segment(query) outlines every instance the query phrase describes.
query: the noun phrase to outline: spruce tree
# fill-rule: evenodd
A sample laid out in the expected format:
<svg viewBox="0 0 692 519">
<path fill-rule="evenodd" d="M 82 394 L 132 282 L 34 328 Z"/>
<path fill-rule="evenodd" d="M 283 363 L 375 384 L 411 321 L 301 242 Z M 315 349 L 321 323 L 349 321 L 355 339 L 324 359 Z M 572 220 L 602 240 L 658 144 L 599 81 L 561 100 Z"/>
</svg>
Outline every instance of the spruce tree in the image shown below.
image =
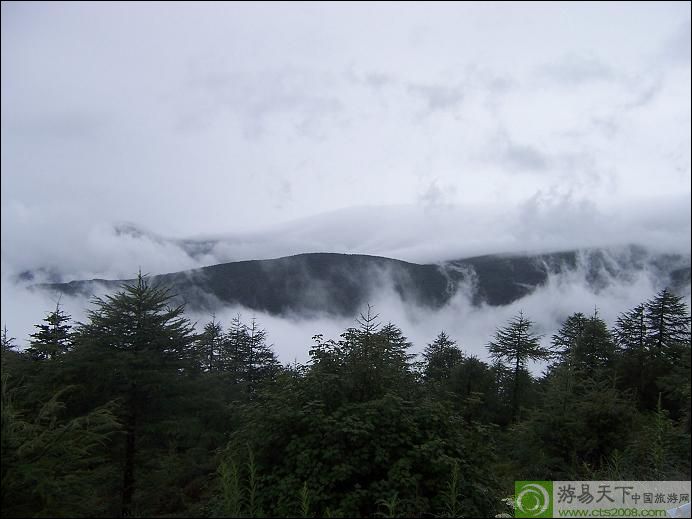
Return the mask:
<svg viewBox="0 0 692 519">
<path fill-rule="evenodd" d="M 558 332 L 552 338 L 554 353 L 558 358 L 560 364 L 572 372 L 587 373 L 592 375 L 597 371 L 601 371 L 611 365 L 614 356 L 615 347 L 610 333 L 605 322 L 599 317 L 596 310 L 593 316 L 588 318 L 582 313 L 575 313 L 567 318 Z"/>
<path fill-rule="evenodd" d="M 623 313 L 617 318 L 614 332 L 614 336 L 620 349 L 632 352 L 644 352 L 647 344 L 647 322 L 645 316 L 645 305 L 641 304 L 628 311 Z"/>
<path fill-rule="evenodd" d="M 259 382 L 271 379 L 276 375 L 280 365 L 270 345 L 267 344 L 267 333 L 265 329 L 261 328 L 254 317 L 251 320 L 250 325 L 246 327 L 247 336 L 245 342 L 247 347 L 246 360 L 247 364 L 245 369 L 250 392 L 254 392 Z"/>
<path fill-rule="evenodd" d="M 450 339 L 448 335 L 442 330 L 433 342 L 427 345 L 423 353 L 423 357 L 425 361 L 424 376 L 426 380 L 438 382 L 448 379 L 453 369 L 463 361 L 463 354 L 454 340 Z"/>
<path fill-rule="evenodd" d="M 505 327 L 498 330 L 495 334 L 494 340 L 489 342 L 488 347 L 491 357 L 495 360 L 504 364 L 507 368 L 511 369 L 512 375 L 511 403 L 512 407 L 512 420 L 519 419 L 521 379 L 529 377 L 527 367 L 528 361 L 545 360 L 550 357 L 550 352 L 540 344 L 540 337 L 532 333 L 533 322 L 524 318 L 522 311 L 518 316 L 514 317 Z"/>
<path fill-rule="evenodd" d="M 413 356 L 406 351 L 412 346 L 400 329 L 390 322 L 382 327 L 379 321 L 379 314 L 375 313 L 372 306 L 368 305 L 367 311 L 359 316 L 355 322 L 360 326 L 349 328 L 343 333 L 336 349 L 336 356 L 343 364 L 344 381 L 348 398 L 357 401 L 365 401 L 379 397 L 392 390 L 401 391 L 407 388 L 411 373 L 410 362 Z"/>
<path fill-rule="evenodd" d="M 88 311 L 88 321 L 80 325 L 77 336 L 83 367 L 90 366 L 84 377 L 100 377 L 97 383 L 108 399 L 117 398 L 121 401 L 120 412 L 125 434 L 121 497 L 121 516 L 130 516 L 133 511 L 133 497 L 135 493 L 135 469 L 138 446 L 145 435 L 152 434 L 155 417 L 166 409 L 169 393 L 175 393 L 176 379 L 192 368 L 192 345 L 195 337 L 190 322 L 183 316 L 184 306 L 170 307 L 171 293 L 166 289 L 151 285 L 140 272 L 137 279 L 133 284 L 125 284 L 120 292 L 93 301 L 95 309 Z"/>
<path fill-rule="evenodd" d="M 3 327 L 2 334 L 0 338 L 1 350 L 3 353 L 16 349 L 16 343 L 15 345 L 16 338 L 9 336 L 6 324 Z"/>
<path fill-rule="evenodd" d="M 685 410 L 680 407 L 685 398 L 673 396 L 668 379 L 689 356 L 690 344 L 690 312 L 682 298 L 673 294 L 670 290 L 664 289 L 648 301 L 621 315 L 617 320 L 614 333 L 620 349 L 619 369 L 622 385 L 636 390 L 637 397 L 641 407 L 648 410 L 656 409 L 659 393 L 663 391 L 663 407 L 676 416 Z"/>
<path fill-rule="evenodd" d="M 222 369 L 222 360 L 221 356 L 222 342 L 224 338 L 223 328 L 221 323 L 217 322 L 214 315 L 211 320 L 205 325 L 203 331 L 200 335 L 198 340 L 199 356 L 199 360 L 201 368 L 204 372 L 218 371 Z"/>
<path fill-rule="evenodd" d="M 27 352 L 33 360 L 53 360 L 65 353 L 72 347 L 72 335 L 70 321 L 71 317 L 62 310 L 58 301 L 54 311 L 48 313 L 44 319 L 42 324 L 34 325 L 39 330 L 30 336 L 33 337 Z"/>
<path fill-rule="evenodd" d="M 680 297 L 675 295 L 668 289 L 664 289 L 646 303 L 645 312 L 645 317 L 648 330 L 648 348 L 655 355 L 661 355 L 665 356 L 673 349 L 676 344 L 690 345 L 690 315 L 687 306 Z"/>
</svg>

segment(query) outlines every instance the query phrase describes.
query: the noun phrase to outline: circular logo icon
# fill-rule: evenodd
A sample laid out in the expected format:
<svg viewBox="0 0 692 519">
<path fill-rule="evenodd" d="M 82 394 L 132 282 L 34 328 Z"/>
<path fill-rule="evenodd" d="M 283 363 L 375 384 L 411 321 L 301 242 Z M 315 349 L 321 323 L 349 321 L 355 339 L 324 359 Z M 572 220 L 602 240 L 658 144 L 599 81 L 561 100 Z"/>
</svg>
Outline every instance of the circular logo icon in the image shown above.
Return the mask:
<svg viewBox="0 0 692 519">
<path fill-rule="evenodd" d="M 548 509 L 550 498 L 547 490 L 541 485 L 533 483 L 529 483 L 524 486 L 521 491 L 517 494 L 515 502 L 516 507 L 526 517 L 537 517 L 545 513 Z"/>
</svg>

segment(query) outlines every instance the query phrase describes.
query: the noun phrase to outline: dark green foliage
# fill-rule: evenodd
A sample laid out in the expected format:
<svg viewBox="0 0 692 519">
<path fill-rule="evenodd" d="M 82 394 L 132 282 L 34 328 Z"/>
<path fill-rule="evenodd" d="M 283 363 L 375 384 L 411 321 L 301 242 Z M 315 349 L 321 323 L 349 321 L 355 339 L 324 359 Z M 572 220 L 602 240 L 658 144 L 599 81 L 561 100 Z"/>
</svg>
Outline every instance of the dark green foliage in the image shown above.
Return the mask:
<svg viewBox="0 0 692 519">
<path fill-rule="evenodd" d="M 665 288 L 646 304 L 645 317 L 649 331 L 647 345 L 653 355 L 676 356 L 671 351 L 676 344 L 682 344 L 689 345 L 690 339 L 690 318 L 688 310 L 681 297 L 675 295 Z"/>
<path fill-rule="evenodd" d="M 540 345 L 540 337 L 532 333 L 533 322 L 524 318 L 523 313 L 518 314 L 507 325 L 497 331 L 494 338 L 488 345 L 488 349 L 492 358 L 500 363 L 504 364 L 504 367 L 511 371 L 511 387 L 506 387 L 505 391 L 510 395 L 511 403 L 511 415 L 513 420 L 518 420 L 523 396 L 522 392 L 532 380 L 526 368 L 529 361 L 544 360 L 548 359 L 550 355 L 548 350 Z"/>
<path fill-rule="evenodd" d="M 630 477 L 634 475 L 649 480 L 683 480 L 690 477 L 690 447 L 689 434 L 674 421 L 670 419 L 669 414 L 662 406 L 660 399 L 656 411 L 639 415 L 637 426 L 638 434 L 632 436 L 619 460 L 618 468 L 626 476 Z"/>
<path fill-rule="evenodd" d="M 209 364 L 210 350 L 215 352 L 214 370 L 220 373 L 223 378 L 235 385 L 243 387 L 245 391 L 251 394 L 255 391 L 258 385 L 274 378 L 279 371 L 281 367 L 271 346 L 267 344 L 267 332 L 259 326 L 258 322 L 253 318 L 248 325 L 243 322 L 239 314 L 232 319 L 228 332 L 224 333 L 220 324 L 212 322 L 207 324 L 204 332 L 200 337 L 200 345 L 202 365 Z"/>
<path fill-rule="evenodd" d="M 199 350 L 200 366 L 203 371 L 211 371 L 223 369 L 222 359 L 221 357 L 223 337 L 223 329 L 220 323 L 217 323 L 214 316 L 211 321 L 206 324 L 203 331 L 198 338 L 198 346 Z"/>
<path fill-rule="evenodd" d="M 89 311 L 87 322 L 80 325 L 76 334 L 75 361 L 73 366 L 77 377 L 94 380 L 85 384 L 91 392 L 90 399 L 101 400 L 119 399 L 119 415 L 124 431 L 124 437 L 116 455 L 122 462 L 122 475 L 120 511 L 123 516 L 129 516 L 139 508 L 137 497 L 138 472 L 156 471 L 160 459 L 150 454 L 146 461 L 140 460 L 142 452 L 154 447 L 165 447 L 171 442 L 178 442 L 176 431 L 165 421 L 174 420 L 176 400 L 180 400 L 184 374 L 192 369 L 194 356 L 192 326 L 183 316 L 183 307 L 169 308 L 170 293 L 166 290 L 152 285 L 140 274 L 135 284 L 123 286 L 121 291 L 112 296 L 94 300 L 95 309 Z"/>
<path fill-rule="evenodd" d="M 428 345 L 423 353 L 423 357 L 425 361 L 424 376 L 426 380 L 433 382 L 440 382 L 449 379 L 453 369 L 461 363 L 463 359 L 463 355 L 461 351 L 457 346 L 455 341 L 451 340 L 443 330 L 433 342 Z"/>
<path fill-rule="evenodd" d="M 652 411 L 657 408 L 659 393 L 662 393 L 664 405 L 676 419 L 684 415 L 689 416 L 689 376 L 680 372 L 689 366 L 690 348 L 690 315 L 689 310 L 681 298 L 664 289 L 647 302 L 621 315 L 616 324 L 615 333 L 620 351 L 618 366 L 622 387 L 635 390 L 637 400 L 641 408 Z"/>
<path fill-rule="evenodd" d="M 690 362 L 689 311 L 680 298 L 666 291 L 620 316 L 612 333 L 598 315 L 571 314 L 552 338 L 552 353 L 543 347 L 522 313 L 496 332 L 489 345 L 492 364 L 463 353 L 443 331 L 426 348 L 419 363 L 410 352 L 412 344 L 394 323 L 382 324 L 370 305 L 336 340 L 315 335 L 308 365 L 280 366 L 265 331 L 254 319 L 244 323 L 239 314 L 225 327 L 214 318 L 197 334 L 179 306 L 170 307 L 171 294 L 141 277 L 112 296 L 95 300 L 87 319 L 72 335 L 59 306 L 38 328 L 30 351 L 18 351 L 5 329 L 2 338 L 2 516 L 11 516 L 452 517 L 484 517 L 507 511 L 503 498 L 511 494 L 514 481 L 551 479 L 682 480 L 690 478 Z M 554 360 L 540 377 L 532 375 L 533 361 Z"/>
<path fill-rule="evenodd" d="M 0 343 L 2 352 L 13 350 L 16 346 L 15 342 L 16 338 L 9 336 L 8 331 L 6 326 L 7 325 L 3 326 L 2 334 L 0 338 Z"/>
<path fill-rule="evenodd" d="M 65 313 L 60 307 L 60 303 L 56 303 L 56 309 L 48 314 L 44 319 L 44 324 L 34 325 L 39 330 L 31 335 L 32 340 L 27 352 L 34 360 L 53 360 L 65 353 L 72 347 L 72 337 L 70 321 L 70 316 Z"/>
<path fill-rule="evenodd" d="M 63 398 L 65 393 L 75 388 L 66 388 L 55 394 L 47 401 L 40 404 L 36 412 L 28 413 L 19 407 L 13 396 L 20 391 L 8 389 L 8 375 L 3 374 L 1 390 L 2 394 L 2 517 L 64 516 L 104 514 L 99 495 L 94 493 L 94 483 L 100 478 L 108 475 L 109 469 L 104 463 L 107 451 L 105 447 L 120 427 L 114 414 L 115 406 L 111 403 L 95 409 L 84 416 L 65 418 Z"/>
<path fill-rule="evenodd" d="M 451 372 L 448 384 L 446 386 L 454 397 L 453 401 L 460 410 L 461 414 L 467 421 L 474 422 L 504 424 L 506 420 L 505 406 L 501 401 L 501 393 L 498 373 L 499 367 L 491 367 L 484 362 L 473 356 L 466 356 Z"/>
<path fill-rule="evenodd" d="M 261 401 L 249 409 L 245 427 L 241 429 L 233 443 L 239 446 L 248 441 L 253 444 L 260 476 L 259 492 L 261 508 L 272 516 L 300 515 L 302 507 L 297 498 L 306 483 L 310 491 L 310 507 L 322 516 L 328 507 L 333 514 L 344 516 L 371 516 L 380 511 L 384 502 L 391 504 L 396 495 L 398 512 L 406 515 L 433 510 L 444 510 L 444 496 L 455 459 L 460 467 L 459 499 L 467 514 L 486 515 L 494 510 L 494 499 L 491 489 L 500 490 L 492 476 L 481 467 L 494 457 L 488 431 L 478 427 L 463 427 L 446 406 L 424 401 L 412 402 L 390 393 L 381 398 L 344 404 L 331 413 L 320 401 L 308 400 L 303 387 L 311 382 L 307 379 L 297 383 L 290 392 L 292 396 L 281 393 L 264 394 Z"/>
<path fill-rule="evenodd" d="M 593 376 L 599 373 L 603 373 L 612 366 L 615 354 L 615 345 L 606 324 L 596 313 L 591 317 L 587 318 L 581 313 L 576 313 L 567 318 L 558 332 L 552 339 L 554 354 L 558 359 L 559 363 L 574 373 Z"/>
</svg>

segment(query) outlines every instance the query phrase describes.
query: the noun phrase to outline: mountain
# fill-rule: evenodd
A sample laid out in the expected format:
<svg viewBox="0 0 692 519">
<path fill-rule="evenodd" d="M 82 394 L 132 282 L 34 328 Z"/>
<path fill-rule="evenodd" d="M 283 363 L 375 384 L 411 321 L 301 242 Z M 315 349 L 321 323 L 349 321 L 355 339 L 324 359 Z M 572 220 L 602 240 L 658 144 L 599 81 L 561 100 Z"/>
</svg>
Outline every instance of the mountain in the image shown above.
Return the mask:
<svg viewBox="0 0 692 519">
<path fill-rule="evenodd" d="M 591 249 L 528 255 L 509 254 L 480 256 L 435 264 L 419 264 L 376 256 L 327 253 L 309 253 L 275 259 L 231 262 L 180 272 L 152 276 L 151 282 L 172 288 L 178 302 L 184 303 L 192 310 L 212 311 L 226 305 L 241 305 L 247 308 L 279 315 L 295 313 L 304 315 L 324 312 L 333 315 L 351 316 L 384 291 L 391 290 L 406 303 L 432 308 L 440 308 L 463 287 L 470 290 L 473 304 L 506 305 L 523 297 L 548 282 L 551 276 L 575 276 L 596 293 L 614 282 L 628 282 L 641 275 L 650 276 L 659 287 L 668 286 L 679 292 L 690 291 L 690 257 L 676 254 L 654 254 L 637 245 L 612 249 Z M 36 285 L 40 289 L 56 291 L 66 294 L 88 296 L 116 290 L 125 280 L 92 279 L 77 281 Z"/>
</svg>

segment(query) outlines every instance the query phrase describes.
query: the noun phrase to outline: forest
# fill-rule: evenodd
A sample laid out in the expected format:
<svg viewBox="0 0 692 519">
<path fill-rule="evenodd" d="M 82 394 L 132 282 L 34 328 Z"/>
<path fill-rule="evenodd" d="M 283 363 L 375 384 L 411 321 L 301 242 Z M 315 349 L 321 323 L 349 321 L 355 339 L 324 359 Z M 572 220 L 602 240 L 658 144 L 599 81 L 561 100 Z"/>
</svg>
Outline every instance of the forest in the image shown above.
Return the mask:
<svg viewBox="0 0 692 519">
<path fill-rule="evenodd" d="M 141 275 L 109 296 L 93 299 L 84 322 L 74 322 L 58 303 L 36 326 L 26 349 L 5 328 L 2 335 L 2 517 L 509 517 L 515 480 L 690 480 L 690 311 L 682 298 L 666 288 L 634 308 L 623 308 L 612 328 L 597 314 L 573 313 L 553 337 L 538 337 L 530 316 L 520 313 L 487 338 L 488 362 L 469 354 L 442 330 L 417 357 L 402 330 L 368 305 L 339 337 L 327 338 L 315 331 L 307 364 L 281 365 L 270 343 L 282 343 L 254 320 L 239 315 L 226 324 L 213 318 L 199 329 L 185 317 L 185 307 L 173 304 L 171 291 Z M 546 367 L 536 375 L 535 362 Z"/>
</svg>

